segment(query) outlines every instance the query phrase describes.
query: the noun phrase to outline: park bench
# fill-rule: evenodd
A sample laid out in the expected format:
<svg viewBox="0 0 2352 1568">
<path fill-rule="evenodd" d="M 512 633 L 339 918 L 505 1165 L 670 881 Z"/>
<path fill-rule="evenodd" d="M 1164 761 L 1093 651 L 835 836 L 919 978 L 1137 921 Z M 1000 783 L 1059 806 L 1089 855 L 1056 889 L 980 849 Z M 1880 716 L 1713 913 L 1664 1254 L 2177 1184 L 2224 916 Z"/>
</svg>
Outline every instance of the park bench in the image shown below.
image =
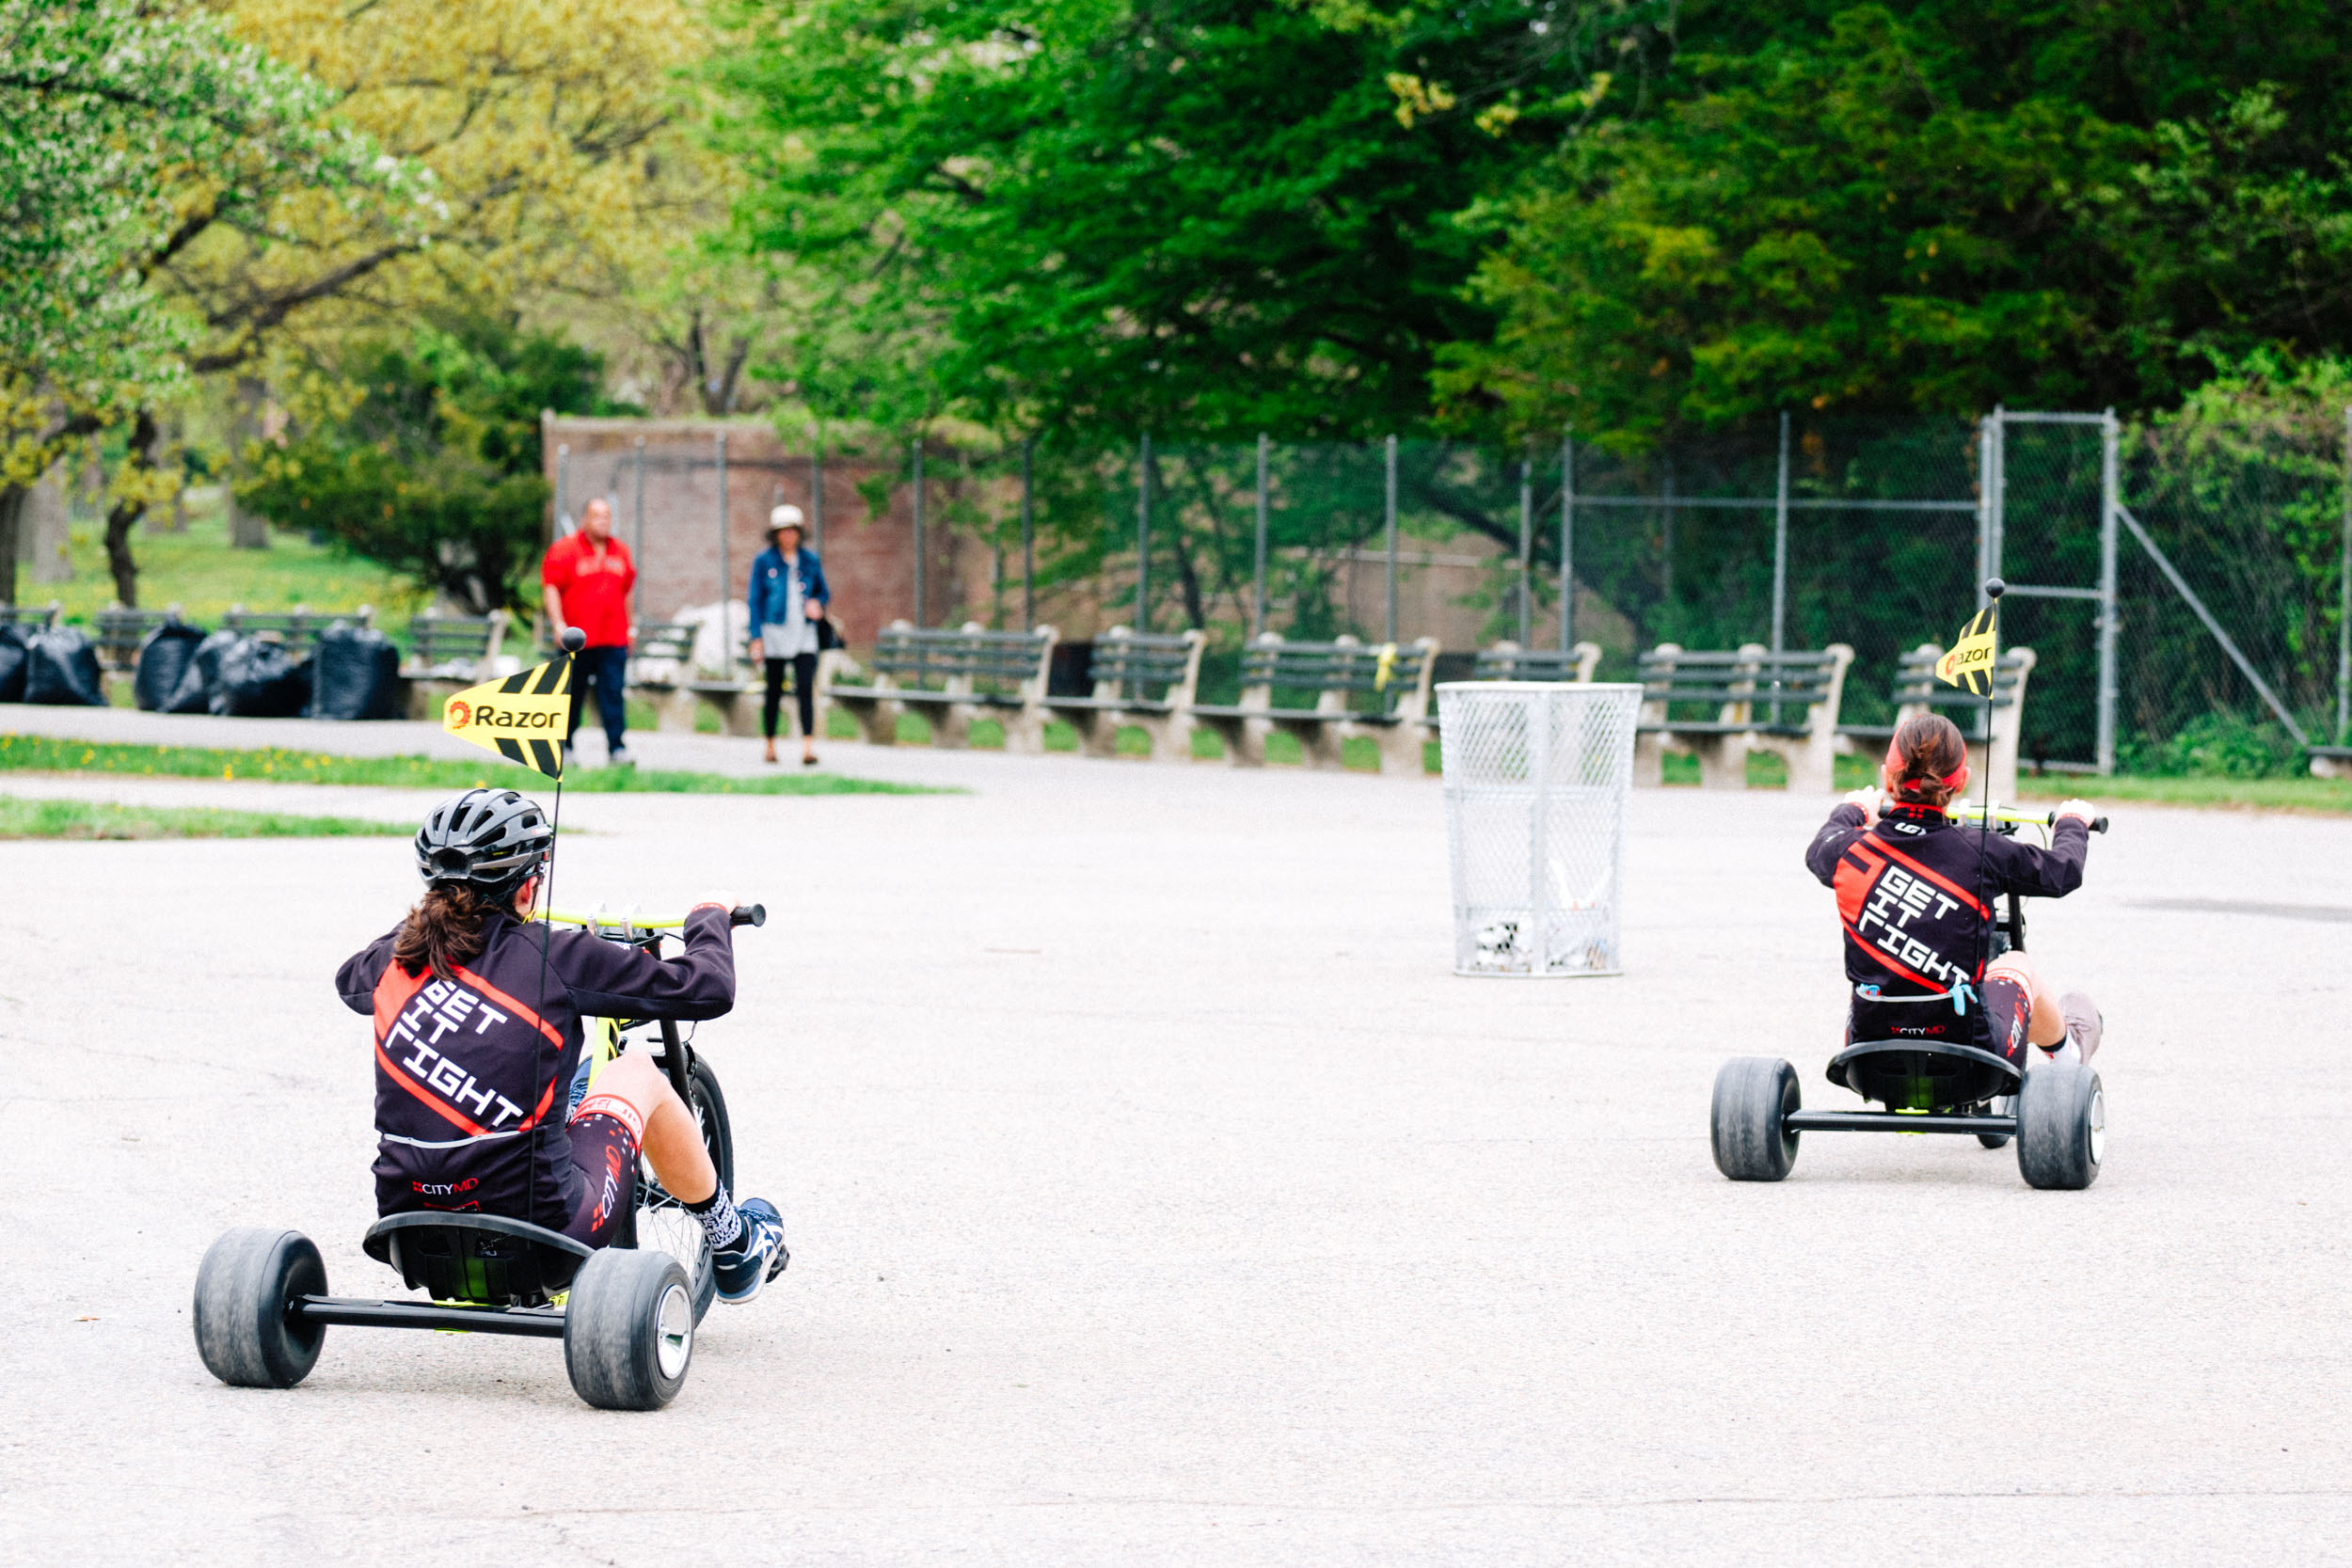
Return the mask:
<svg viewBox="0 0 2352 1568">
<path fill-rule="evenodd" d="M 313 651 L 320 632 L 338 625 L 371 626 L 374 611 L 372 606 L 361 605 L 355 610 L 315 611 L 301 604 L 287 611 L 250 611 L 241 605 L 232 605 L 222 620 L 222 630 L 280 642 L 297 658 Z"/>
<path fill-rule="evenodd" d="M 695 686 L 697 673 L 693 663 L 694 644 L 698 628 L 692 623 L 662 623 L 642 626 L 631 653 L 628 677 L 628 689 L 642 695 L 655 710 L 657 730 L 692 732 L 695 726 Z"/>
<path fill-rule="evenodd" d="M 56 600 L 44 607 L 34 607 L 0 602 L 0 626 L 15 626 L 28 632 L 52 628 L 58 623 L 63 608 Z"/>
<path fill-rule="evenodd" d="M 141 647 L 148 636 L 164 626 L 183 623 L 182 608 L 175 604 L 162 610 L 127 609 L 116 604 L 99 611 L 96 642 L 102 662 L 116 672 L 135 669 Z"/>
<path fill-rule="evenodd" d="M 1645 692 L 1635 738 L 1635 782 L 1661 784 L 1663 752 L 1671 748 L 1697 755 L 1704 788 L 1745 788 L 1745 758 L 1751 751 L 1778 754 L 1788 763 L 1789 791 L 1808 793 L 1833 792 L 1838 707 L 1852 649 L 1840 643 L 1820 652 L 1772 653 L 1754 643 L 1730 652 L 1690 651 L 1667 642 L 1642 656 L 1638 667 Z M 1707 717 L 1685 717 L 1676 709 L 1703 708 Z"/>
<path fill-rule="evenodd" d="M 1477 653 L 1470 679 L 1477 681 L 1591 683 L 1602 652 L 1598 646 L 1589 641 L 1580 641 L 1569 650 L 1521 648 L 1516 641 L 1504 641 Z"/>
<path fill-rule="evenodd" d="M 1422 771 L 1423 721 L 1428 715 L 1433 663 L 1438 645 L 1427 637 L 1408 644 L 1367 645 L 1346 635 L 1329 642 L 1289 641 L 1270 632 L 1244 646 L 1241 701 L 1233 705 L 1193 705 L 1190 718 L 1221 736 L 1229 761 L 1253 767 L 1264 763 L 1266 737 L 1279 732 L 1296 737 L 1308 767 L 1339 767 L 1346 739 L 1367 737 L 1377 744 L 1383 771 L 1400 770 L 1418 777 Z M 1311 705 L 1277 705 L 1277 695 L 1311 694 Z"/>
<path fill-rule="evenodd" d="M 409 656 L 400 673 L 407 687 L 405 710 L 412 720 L 439 721 L 445 697 L 497 674 L 506 621 L 502 612 L 485 617 L 445 615 L 427 610 L 409 621 Z"/>
<path fill-rule="evenodd" d="M 1046 694 L 1041 701 L 1049 715 L 1070 723 L 1078 733 L 1082 753 L 1097 756 L 1114 755 L 1118 732 L 1128 725 L 1143 730 L 1153 760 L 1190 760 L 1191 710 L 1195 698 L 1206 636 L 1197 628 L 1178 634 L 1140 634 L 1121 625 L 1092 643 L 1089 669 L 1092 691 L 1086 696 Z"/>
<path fill-rule="evenodd" d="M 1953 719 L 1968 744 L 1970 767 L 1980 789 L 1990 767 L 1990 789 L 1996 800 L 2014 801 L 2026 688 L 2037 657 L 2031 648 L 2010 648 L 1999 655 L 1990 696 L 1982 697 L 1937 679 L 1934 669 L 1945 650 L 1928 642 L 1899 656 L 1892 697 L 1896 709 L 1895 722 L 1885 725 L 1849 723 L 1837 726 L 1840 752 L 1866 756 L 1876 766 L 1898 725 L 1911 718 L 1941 709 Z"/>
<path fill-rule="evenodd" d="M 882 629 L 861 684 L 841 683 L 847 661 L 819 666 L 819 698 L 850 713 L 868 744 L 894 745 L 900 714 L 922 710 L 940 745 L 963 746 L 973 719 L 989 715 L 1001 721 L 1008 751 L 1042 751 L 1045 695 L 1057 633 L 1050 626 L 1028 632 L 990 631 L 972 622 L 956 630 L 917 628 L 902 619 Z"/>
<path fill-rule="evenodd" d="M 2341 778 L 2352 778 L 2352 747 L 2335 747 L 2315 746 L 2306 748 L 2312 774 L 2316 777 L 2328 779 Z"/>
</svg>

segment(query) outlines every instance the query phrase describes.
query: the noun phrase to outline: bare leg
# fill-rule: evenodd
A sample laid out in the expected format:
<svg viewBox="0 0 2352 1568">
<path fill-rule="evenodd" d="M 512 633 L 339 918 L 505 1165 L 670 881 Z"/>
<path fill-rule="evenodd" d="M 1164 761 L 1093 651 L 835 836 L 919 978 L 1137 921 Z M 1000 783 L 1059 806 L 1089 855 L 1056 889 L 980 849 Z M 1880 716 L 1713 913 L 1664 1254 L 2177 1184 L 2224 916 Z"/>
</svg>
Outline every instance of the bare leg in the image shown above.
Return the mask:
<svg viewBox="0 0 2352 1568">
<path fill-rule="evenodd" d="M 2028 994 L 2030 1011 L 2026 1035 L 2028 1044 L 2046 1050 L 2054 1050 L 2065 1040 L 2066 1025 L 2057 996 L 2044 985 L 2026 953 L 2010 952 L 1994 960 L 1987 969 L 1987 976 L 2006 975 L 2023 986 Z"/>
<path fill-rule="evenodd" d="M 629 1051 L 613 1059 L 596 1077 L 591 1094 L 607 1095 L 627 1101 L 640 1113 L 644 1129 L 644 1153 L 664 1189 L 690 1205 L 709 1199 L 718 1188 L 718 1175 L 690 1111 L 662 1072 L 646 1054 Z"/>
</svg>

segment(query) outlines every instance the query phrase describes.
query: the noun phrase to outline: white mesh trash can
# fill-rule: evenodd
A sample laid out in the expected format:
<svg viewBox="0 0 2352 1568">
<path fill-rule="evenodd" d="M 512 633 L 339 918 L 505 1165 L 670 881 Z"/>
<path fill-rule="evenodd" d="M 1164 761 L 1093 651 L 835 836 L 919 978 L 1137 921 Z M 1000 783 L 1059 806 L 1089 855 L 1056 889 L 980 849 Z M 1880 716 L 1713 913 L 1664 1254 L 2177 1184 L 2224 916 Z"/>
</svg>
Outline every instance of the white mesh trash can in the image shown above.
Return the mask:
<svg viewBox="0 0 2352 1568">
<path fill-rule="evenodd" d="M 1620 878 L 1627 834 L 1635 729 L 1643 689 L 1638 684 L 1462 682 L 1438 685 L 1442 771 L 1451 852 L 1458 974 L 1521 976 L 1613 974 L 1619 972 Z"/>
</svg>

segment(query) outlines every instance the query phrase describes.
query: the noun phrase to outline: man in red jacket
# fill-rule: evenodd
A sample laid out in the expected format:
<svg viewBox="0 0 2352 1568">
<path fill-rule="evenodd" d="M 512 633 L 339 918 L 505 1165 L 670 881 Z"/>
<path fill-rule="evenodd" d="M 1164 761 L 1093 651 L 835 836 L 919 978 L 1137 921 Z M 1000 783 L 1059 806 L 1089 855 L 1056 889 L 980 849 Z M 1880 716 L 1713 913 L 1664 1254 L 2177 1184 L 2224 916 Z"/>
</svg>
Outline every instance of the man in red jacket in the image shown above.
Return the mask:
<svg viewBox="0 0 2352 1568">
<path fill-rule="evenodd" d="M 625 746 L 627 660 L 635 631 L 630 607 L 636 569 L 626 546 L 612 534 L 611 508 L 599 498 L 586 504 L 578 532 L 555 542 L 545 557 L 542 575 L 545 607 L 552 635 L 559 640 L 566 626 L 579 626 L 587 641 L 574 658 L 573 705 L 565 746 L 567 755 L 583 717 L 587 687 L 594 686 L 608 746 L 608 763 L 616 767 L 631 762 Z"/>
</svg>

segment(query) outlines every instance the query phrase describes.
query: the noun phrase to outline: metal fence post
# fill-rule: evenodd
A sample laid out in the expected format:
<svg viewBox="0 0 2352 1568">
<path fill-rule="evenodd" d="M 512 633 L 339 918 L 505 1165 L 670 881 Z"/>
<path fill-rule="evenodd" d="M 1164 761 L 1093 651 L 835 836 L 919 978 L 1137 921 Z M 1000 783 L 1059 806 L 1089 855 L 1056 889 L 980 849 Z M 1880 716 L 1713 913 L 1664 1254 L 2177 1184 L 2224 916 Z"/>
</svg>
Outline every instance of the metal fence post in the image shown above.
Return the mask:
<svg viewBox="0 0 2352 1568">
<path fill-rule="evenodd" d="M 811 520 L 812 547 L 821 556 L 824 546 L 824 516 L 821 440 L 812 445 L 811 470 Z"/>
<path fill-rule="evenodd" d="M 1785 651 L 1785 637 L 1790 475 L 1790 417 L 1784 409 L 1779 416 L 1779 438 L 1774 522 L 1774 545 L 1771 626 L 1771 651 L 1776 656 Z"/>
<path fill-rule="evenodd" d="M 1386 560 L 1385 577 L 1386 614 L 1384 641 L 1393 644 L 1397 638 L 1398 606 L 1398 548 L 1397 527 L 1398 497 L 1398 438 L 1392 434 L 1385 441 L 1385 539 Z"/>
<path fill-rule="evenodd" d="M 1670 450 L 1661 458 L 1661 610 L 1668 628 L 1672 630 L 1677 620 L 1673 613 L 1675 591 L 1674 573 L 1674 469 Z M 1651 639 L 1656 640 L 1658 633 L 1653 627 Z"/>
<path fill-rule="evenodd" d="M 1533 499 L 1532 463 L 1524 457 L 1519 466 L 1519 539 L 1518 594 L 1518 641 L 1522 649 L 1528 645 L 1532 637 L 1532 594 Z"/>
<path fill-rule="evenodd" d="M 2006 415 L 2004 406 L 1997 405 L 1992 417 L 1991 482 L 1986 513 L 1986 562 L 1979 580 L 1979 609 L 1992 602 L 1983 593 L 1981 578 L 2002 576 L 2005 548 L 2006 456 Z"/>
<path fill-rule="evenodd" d="M 2118 664 L 2120 609 L 2118 583 L 2118 555 L 2120 491 L 2120 424 L 2111 407 L 2105 411 L 2101 426 L 2102 458 L 2101 561 L 2095 762 L 2101 775 L 2112 775 L 2116 762 L 2119 684 Z"/>
<path fill-rule="evenodd" d="M 1254 638 L 1264 634 L 1267 606 L 1268 473 L 1269 437 L 1262 432 L 1257 440 L 1253 622 L 1251 634 Z M 2347 410 L 2348 430 L 2352 430 L 2352 410 Z"/>
<path fill-rule="evenodd" d="M 1998 427 L 1997 413 L 1993 416 L 1981 416 L 1979 421 L 1979 492 L 1977 513 L 1978 531 L 1977 582 L 1977 607 L 1981 610 L 1989 601 L 1983 588 L 1984 580 L 1994 575 L 1994 563 L 1992 552 L 1992 512 L 1995 483 L 1995 448 Z"/>
<path fill-rule="evenodd" d="M 731 632 L 731 571 L 728 517 L 728 473 L 725 432 L 722 430 L 715 436 L 720 594 L 719 605 L 721 615 L 719 633 L 725 657 L 727 673 L 732 676 L 737 667 L 734 641 Z"/>
<path fill-rule="evenodd" d="M 914 625 L 918 629 L 925 625 L 925 534 L 923 511 L 924 494 L 924 442 L 919 433 L 912 441 L 912 496 L 914 555 Z"/>
<path fill-rule="evenodd" d="M 1562 447 L 1562 497 L 1560 547 L 1560 589 L 1562 600 L 1560 647 L 1565 654 L 1573 648 L 1574 617 L 1572 558 L 1575 488 L 1572 428 L 1564 434 Z"/>
<path fill-rule="evenodd" d="M 1151 506 L 1152 449 L 1150 434 L 1146 432 L 1141 436 L 1139 453 L 1137 546 L 1137 574 L 1136 594 L 1135 631 L 1141 633 L 1149 632 L 1148 593 Z"/>
<path fill-rule="evenodd" d="M 556 533 L 559 538 L 569 532 L 570 515 L 568 509 L 568 476 L 570 454 L 568 444 L 558 444 L 557 454 L 555 493 Z"/>
<path fill-rule="evenodd" d="M 638 576 L 633 579 L 631 603 L 632 618 L 642 625 L 643 571 L 644 555 L 645 449 L 646 444 L 644 436 L 637 436 L 634 445 L 634 549 Z"/>
<path fill-rule="evenodd" d="M 2336 737 L 2338 746 L 2352 743 L 2352 406 L 2345 409 L 2344 476 L 2343 498 L 2343 552 L 2340 578 L 2340 610 Z"/>
<path fill-rule="evenodd" d="M 1023 630 L 1033 630 L 1034 613 L 1033 483 L 1033 456 L 1035 438 L 1031 436 L 1024 439 L 1022 451 L 1020 516 L 1024 586 L 1023 593 Z"/>
</svg>

